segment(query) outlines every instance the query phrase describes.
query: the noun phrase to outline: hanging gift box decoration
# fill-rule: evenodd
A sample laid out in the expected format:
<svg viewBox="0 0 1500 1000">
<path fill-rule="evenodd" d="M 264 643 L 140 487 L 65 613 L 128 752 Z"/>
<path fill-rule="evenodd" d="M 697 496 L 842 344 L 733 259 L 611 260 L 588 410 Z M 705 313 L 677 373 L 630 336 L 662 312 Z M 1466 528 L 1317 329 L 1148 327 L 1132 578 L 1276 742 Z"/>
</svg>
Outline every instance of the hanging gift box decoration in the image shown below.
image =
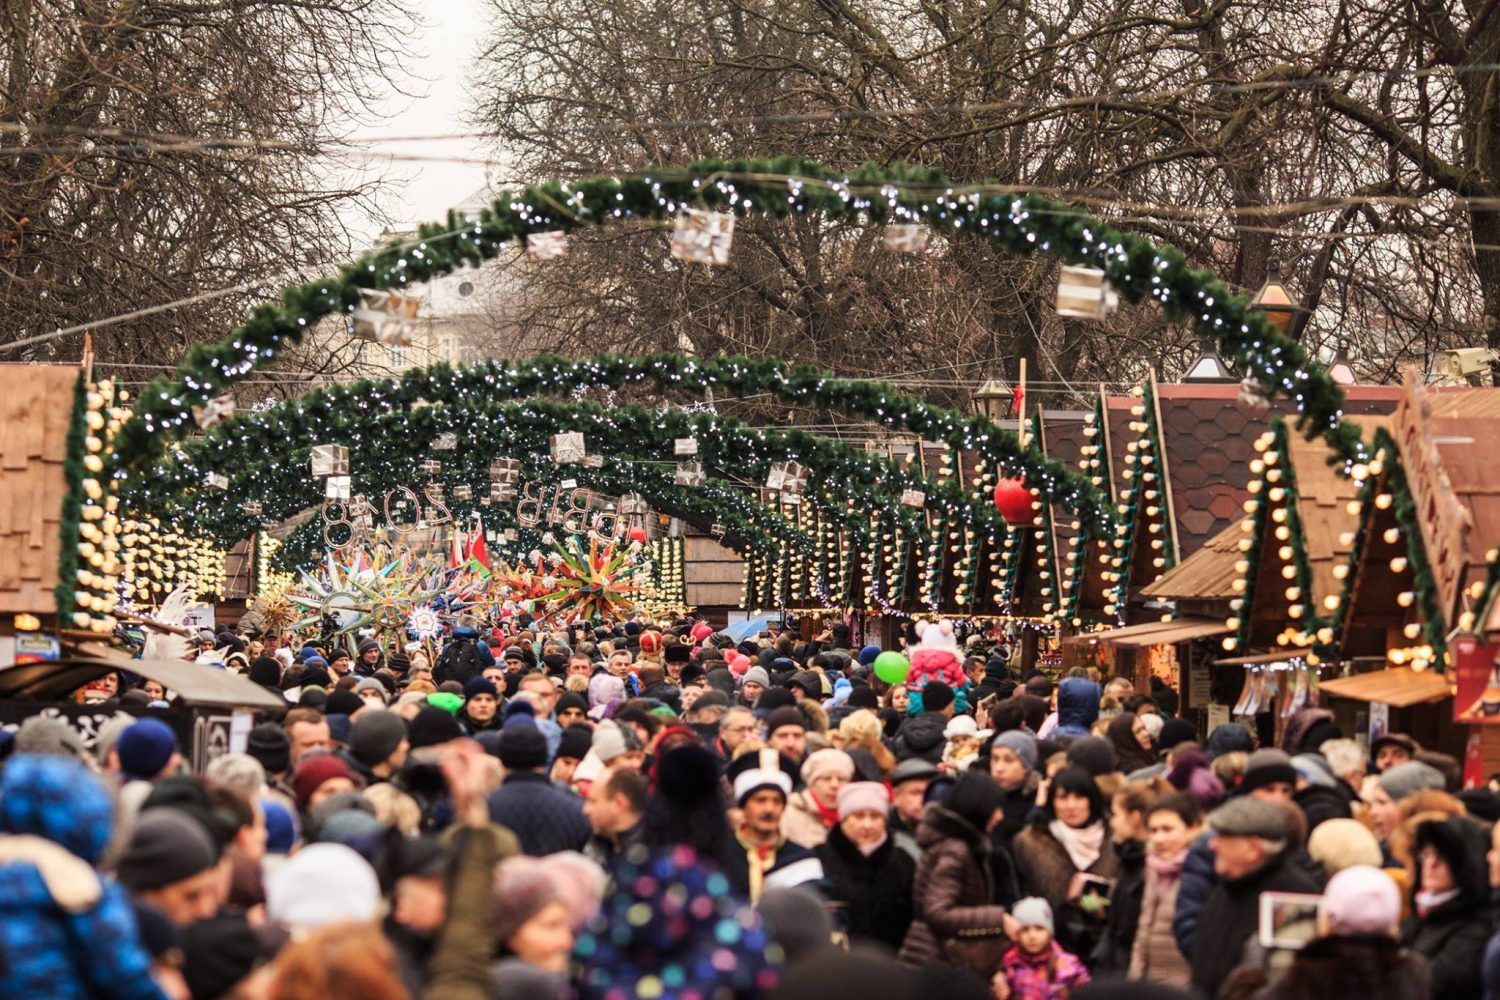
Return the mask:
<svg viewBox="0 0 1500 1000">
<path fill-rule="evenodd" d="M 670 245 L 671 255 L 680 260 L 721 266 L 727 264 L 733 236 L 735 218 L 732 214 L 685 208 L 678 214 Z"/>
<path fill-rule="evenodd" d="M 726 527 L 721 523 L 715 523 L 711 524 L 710 532 L 711 536 L 717 539 L 722 539 L 726 533 Z"/>
<path fill-rule="evenodd" d="M 206 478 L 206 483 L 208 488 L 221 491 L 227 490 L 229 485 L 227 476 L 217 473 L 209 473 Z"/>
<path fill-rule="evenodd" d="M 338 445 L 317 445 L 311 449 L 310 464 L 311 474 L 319 477 L 349 475 L 349 453 L 347 447 Z"/>
<path fill-rule="evenodd" d="M 920 509 L 925 508 L 925 492 L 913 489 L 904 489 L 900 495 L 900 503 L 905 506 Z"/>
<path fill-rule="evenodd" d="M 674 455 L 680 457 L 691 457 L 698 455 L 699 445 L 697 439 L 692 437 L 674 439 Z"/>
<path fill-rule="evenodd" d="M 242 506 L 244 513 L 251 518 L 260 518 L 264 512 L 264 507 L 262 502 L 255 500 L 251 500 L 245 502 Z"/>
<path fill-rule="evenodd" d="M 1241 382 L 1237 395 L 1237 405 L 1245 414 L 1253 419 L 1261 419 L 1268 415 L 1270 408 L 1270 403 L 1258 384 L 1249 378 Z"/>
<path fill-rule="evenodd" d="M 393 291 L 371 290 L 359 290 L 360 303 L 351 313 L 352 332 L 360 338 L 394 346 L 411 346 L 411 324 L 419 315 L 420 299 Z"/>
<path fill-rule="evenodd" d="M 580 432 L 563 432 L 550 436 L 550 452 L 552 460 L 557 464 L 576 464 L 581 463 L 586 453 L 584 435 Z"/>
<path fill-rule="evenodd" d="M 567 250 L 567 235 L 561 230 L 529 234 L 526 238 L 526 253 L 532 260 L 542 261 L 558 259 L 565 255 Z"/>
<path fill-rule="evenodd" d="M 674 479 L 675 485 L 689 487 L 702 487 L 706 482 L 706 477 L 701 463 L 696 461 L 677 463 Z"/>
<path fill-rule="evenodd" d="M 349 500 L 351 496 L 351 481 L 349 476 L 329 476 L 325 481 L 325 499 L 332 500 Z"/>
<path fill-rule="evenodd" d="M 807 470 L 796 461 L 779 461 L 771 465 L 765 486 L 771 490 L 777 490 L 784 494 L 801 495 L 805 490 L 807 478 Z"/>
<path fill-rule="evenodd" d="M 436 476 L 441 472 L 442 466 L 440 461 L 433 459 L 426 459 L 421 462 L 419 466 L 420 471 L 425 475 L 429 476 Z"/>
<path fill-rule="evenodd" d="M 460 484 L 455 486 L 453 494 L 453 498 L 458 501 L 471 501 L 473 498 L 473 486 L 466 484 Z"/>
<path fill-rule="evenodd" d="M 604 465 L 604 457 L 599 454 L 584 454 L 581 464 L 586 468 L 595 469 L 602 469 Z"/>
<path fill-rule="evenodd" d="M 455 432 L 446 432 L 435 438 L 431 445 L 431 449 L 435 451 L 455 451 L 457 448 L 457 436 Z"/>
<path fill-rule="evenodd" d="M 918 224 L 903 224 L 893 223 L 885 226 L 883 232 L 884 247 L 887 251 L 911 253 L 924 253 L 928 247 L 929 231 L 926 226 Z"/>
<path fill-rule="evenodd" d="M 1060 271 L 1056 308 L 1058 316 L 1087 319 L 1101 319 L 1114 312 L 1118 306 L 1118 293 L 1108 282 L 1102 270 L 1075 266 L 1063 266 Z"/>
<path fill-rule="evenodd" d="M 192 406 L 193 417 L 199 428 L 205 431 L 235 414 L 236 410 L 236 402 L 233 396 L 227 395 L 222 395 L 201 406 Z"/>
</svg>

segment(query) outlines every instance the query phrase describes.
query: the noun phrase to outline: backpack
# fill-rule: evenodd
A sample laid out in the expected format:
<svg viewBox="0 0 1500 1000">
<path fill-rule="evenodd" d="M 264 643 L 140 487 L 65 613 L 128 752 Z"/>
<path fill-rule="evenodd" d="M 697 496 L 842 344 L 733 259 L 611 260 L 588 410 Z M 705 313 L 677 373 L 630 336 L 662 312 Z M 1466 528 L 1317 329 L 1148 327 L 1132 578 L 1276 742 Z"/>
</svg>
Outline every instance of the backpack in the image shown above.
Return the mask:
<svg viewBox="0 0 1500 1000">
<path fill-rule="evenodd" d="M 482 673 L 483 665 L 472 639 L 456 639 L 444 649 L 434 670 L 434 678 L 438 684 L 451 680 L 464 684 Z"/>
</svg>

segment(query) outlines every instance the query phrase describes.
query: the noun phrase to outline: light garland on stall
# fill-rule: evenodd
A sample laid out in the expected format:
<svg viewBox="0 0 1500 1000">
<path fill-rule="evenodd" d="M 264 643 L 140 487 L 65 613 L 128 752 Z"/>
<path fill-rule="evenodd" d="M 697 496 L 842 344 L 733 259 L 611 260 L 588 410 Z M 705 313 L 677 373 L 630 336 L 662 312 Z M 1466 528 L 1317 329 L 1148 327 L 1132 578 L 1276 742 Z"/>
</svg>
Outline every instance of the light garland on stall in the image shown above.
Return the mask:
<svg viewBox="0 0 1500 1000">
<path fill-rule="evenodd" d="M 1149 537 L 1150 561 L 1156 576 L 1175 565 L 1176 553 L 1172 536 L 1170 486 L 1160 472 L 1165 466 L 1161 429 L 1158 425 L 1154 378 L 1131 390 L 1137 401 L 1132 404 L 1130 430 L 1138 436 L 1127 444 L 1126 466 L 1121 473 L 1124 482 L 1121 486 L 1111 551 L 1104 556 L 1108 582 L 1113 584 L 1105 613 L 1123 621 L 1127 613 L 1132 571 L 1142 528 Z"/>
</svg>

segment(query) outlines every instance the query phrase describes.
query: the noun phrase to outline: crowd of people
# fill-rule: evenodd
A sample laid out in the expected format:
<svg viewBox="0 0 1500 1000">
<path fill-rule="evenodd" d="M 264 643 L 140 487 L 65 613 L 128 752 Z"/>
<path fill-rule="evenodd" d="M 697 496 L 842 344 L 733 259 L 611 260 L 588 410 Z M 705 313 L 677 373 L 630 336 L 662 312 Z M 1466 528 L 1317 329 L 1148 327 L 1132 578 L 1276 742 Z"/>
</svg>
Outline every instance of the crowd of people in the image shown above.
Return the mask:
<svg viewBox="0 0 1500 1000">
<path fill-rule="evenodd" d="M 1204 734 L 1180 714 L 1176 691 L 1070 669 L 1061 679 L 1015 669 L 1003 642 L 930 627 L 911 637 L 909 680 L 886 684 L 872 668 L 881 648 L 852 646 L 843 625 L 805 641 L 786 632 L 737 643 L 700 621 L 563 630 L 502 629 L 460 614 L 436 656 L 423 646 L 282 642 L 210 632 L 200 652 L 284 697 L 286 709 L 251 728 L 245 746 L 190 774 L 162 685 L 119 674 L 91 693 L 124 707 L 89 746 L 64 720 L 40 713 L 3 737 L 0 777 L 0 996 L 303 1000 L 807 997 L 966 997 L 1461 998 L 1500 996 L 1500 952 L 1490 893 L 1500 885 L 1500 793 L 1460 788 L 1457 762 L 1394 732 L 1365 747 L 1318 707 L 1300 710 L 1273 747 L 1236 722 Z M 1304 942 L 1289 935 L 1268 899 L 1311 922 Z"/>
</svg>

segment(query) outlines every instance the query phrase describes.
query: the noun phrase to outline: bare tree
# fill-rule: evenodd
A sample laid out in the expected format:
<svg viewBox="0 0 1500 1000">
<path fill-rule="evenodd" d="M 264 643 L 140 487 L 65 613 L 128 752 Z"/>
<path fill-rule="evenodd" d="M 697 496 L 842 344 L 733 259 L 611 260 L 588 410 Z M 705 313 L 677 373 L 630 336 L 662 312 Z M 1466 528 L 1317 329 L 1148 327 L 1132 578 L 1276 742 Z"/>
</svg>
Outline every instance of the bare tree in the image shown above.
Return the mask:
<svg viewBox="0 0 1500 1000">
<path fill-rule="evenodd" d="M 298 269 L 330 265 L 348 255 L 351 241 L 340 220 L 367 188 L 335 181 L 325 156 L 379 92 L 399 79 L 400 42 L 411 19 L 404 0 L 286 0 L 276 3 L 210 0 L 0 0 L 0 311 L 12 319 L 0 334 L 0 346 L 125 312 L 245 284 L 241 292 L 108 327 L 95 338 L 100 362 L 148 366 L 176 362 L 192 343 L 220 338 L 241 319 L 246 302 L 276 291 Z M 8 360 L 77 358 L 78 336 L 11 351 Z M 120 368 L 122 378 L 154 374 L 147 368 Z"/>
</svg>

